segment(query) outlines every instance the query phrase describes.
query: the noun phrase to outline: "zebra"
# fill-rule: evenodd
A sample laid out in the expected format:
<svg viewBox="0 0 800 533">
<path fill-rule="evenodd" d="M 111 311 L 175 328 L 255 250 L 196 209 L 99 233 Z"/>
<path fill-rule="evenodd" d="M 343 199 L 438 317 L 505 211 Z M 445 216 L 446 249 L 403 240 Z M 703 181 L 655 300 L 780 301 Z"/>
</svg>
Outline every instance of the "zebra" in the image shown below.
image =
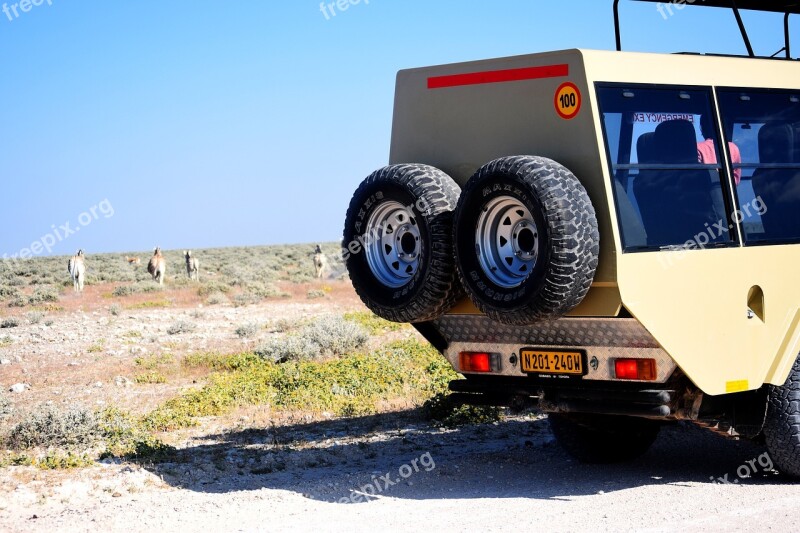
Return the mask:
<svg viewBox="0 0 800 533">
<path fill-rule="evenodd" d="M 150 260 L 148 266 L 148 272 L 159 285 L 163 286 L 166 268 L 166 262 L 161 252 L 160 246 L 154 249 L 154 255 Z"/>
<path fill-rule="evenodd" d="M 313 258 L 314 267 L 315 271 L 315 277 L 318 279 L 322 279 L 326 270 L 328 266 L 328 260 L 322 250 L 320 244 L 316 245 L 315 254 Z"/>
<path fill-rule="evenodd" d="M 85 275 L 86 269 L 84 259 L 84 251 L 80 248 L 75 255 L 71 257 L 68 262 L 68 272 L 73 281 L 74 290 L 77 294 L 83 292 L 85 280 Z"/>
<path fill-rule="evenodd" d="M 197 258 L 192 257 L 192 251 L 190 250 L 188 251 L 184 251 L 184 253 L 186 264 L 187 275 L 190 280 L 199 281 L 199 262 Z"/>
</svg>

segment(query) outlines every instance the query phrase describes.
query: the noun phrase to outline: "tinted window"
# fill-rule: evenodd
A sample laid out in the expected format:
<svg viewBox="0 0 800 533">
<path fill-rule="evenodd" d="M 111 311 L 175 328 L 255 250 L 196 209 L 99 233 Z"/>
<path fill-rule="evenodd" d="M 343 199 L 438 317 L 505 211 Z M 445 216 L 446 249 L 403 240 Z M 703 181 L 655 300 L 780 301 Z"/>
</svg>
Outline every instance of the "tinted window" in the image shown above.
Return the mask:
<svg viewBox="0 0 800 533">
<path fill-rule="evenodd" d="M 676 88 L 651 88 L 598 86 L 598 93 L 614 180 L 615 193 L 624 246 L 627 251 L 642 249 L 692 248 L 731 244 L 731 238 L 722 185 L 724 175 L 715 118 L 712 111 L 710 90 L 688 90 Z"/>
<path fill-rule="evenodd" d="M 733 167 L 739 169 L 742 180 L 737 192 L 746 243 L 785 243 L 800 242 L 800 92 L 789 92 L 742 90 L 722 90 L 718 93 L 725 131 L 729 133 L 732 143 L 738 147 L 739 157 L 732 160 Z"/>
</svg>

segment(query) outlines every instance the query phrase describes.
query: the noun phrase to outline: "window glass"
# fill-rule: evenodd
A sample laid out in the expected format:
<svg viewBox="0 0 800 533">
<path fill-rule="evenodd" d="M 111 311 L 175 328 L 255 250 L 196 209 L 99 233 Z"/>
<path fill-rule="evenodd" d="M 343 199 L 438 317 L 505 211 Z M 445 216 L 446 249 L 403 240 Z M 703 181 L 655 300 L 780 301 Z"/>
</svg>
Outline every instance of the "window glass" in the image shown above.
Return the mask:
<svg viewBox="0 0 800 533">
<path fill-rule="evenodd" d="M 625 251 L 654 249 L 695 248 L 729 245 L 732 241 L 729 218 L 723 194 L 723 170 L 715 118 L 712 110 L 710 89 L 653 88 L 602 86 L 597 88 L 614 180 L 615 195 Z"/>
<path fill-rule="evenodd" d="M 739 149 L 730 151 L 731 165 L 741 173 L 741 183 L 738 189 L 738 217 L 742 220 L 746 243 L 752 244 L 800 242 L 800 91 L 793 92 L 725 89 L 719 91 L 719 101 L 725 130 L 733 146 Z"/>
</svg>

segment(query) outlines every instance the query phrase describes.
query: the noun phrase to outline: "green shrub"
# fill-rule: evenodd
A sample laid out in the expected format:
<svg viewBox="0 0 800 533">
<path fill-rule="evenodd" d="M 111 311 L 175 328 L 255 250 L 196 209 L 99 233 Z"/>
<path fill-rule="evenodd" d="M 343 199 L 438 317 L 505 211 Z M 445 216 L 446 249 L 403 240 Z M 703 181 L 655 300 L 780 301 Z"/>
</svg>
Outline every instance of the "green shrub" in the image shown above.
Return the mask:
<svg viewBox="0 0 800 533">
<path fill-rule="evenodd" d="M 207 305 L 219 305 L 227 303 L 229 301 L 227 297 L 224 293 L 220 292 L 215 292 L 210 294 L 206 301 Z"/>
<path fill-rule="evenodd" d="M 34 290 L 33 294 L 28 298 L 28 303 L 31 305 L 39 305 L 44 303 L 53 302 L 59 302 L 59 294 L 54 289 L 41 287 Z"/>
<path fill-rule="evenodd" d="M 299 335 L 320 346 L 321 352 L 325 355 L 338 355 L 345 354 L 363 347 L 369 339 L 369 335 L 361 326 L 352 323 L 339 316 L 331 316 L 318 319 L 300 330 Z"/>
<path fill-rule="evenodd" d="M 132 287 L 128 285 L 124 285 L 116 287 L 112 292 L 112 295 L 116 297 L 124 297 L 130 295 L 134 292 Z"/>
<path fill-rule="evenodd" d="M 8 306 L 12 308 L 23 308 L 28 305 L 28 299 L 22 295 L 18 295 L 9 301 Z"/>
<path fill-rule="evenodd" d="M 235 295 L 232 300 L 235 307 L 243 307 L 259 303 L 261 299 L 256 295 L 252 294 L 248 292 L 244 292 Z"/>
<path fill-rule="evenodd" d="M 138 375 L 133 379 L 138 384 L 163 384 L 167 382 L 166 377 L 162 374 L 158 372 L 148 372 L 143 374 Z"/>
<path fill-rule="evenodd" d="M 278 365 L 250 355 L 222 356 L 206 354 L 188 357 L 185 364 L 202 365 L 226 370 L 210 376 L 205 386 L 169 400 L 144 417 L 143 425 L 151 430 L 166 431 L 196 425 L 198 417 L 219 416 L 241 406 L 269 404 L 275 410 L 301 410 L 305 412 L 330 412 L 342 416 L 352 416 L 378 412 L 385 401 L 399 398 L 419 404 L 436 392 L 446 389 L 442 384 L 444 374 L 441 355 L 432 348 L 415 341 L 391 343 L 387 348 L 369 354 L 361 353 L 322 362 L 303 360 Z M 436 371 L 433 376 L 427 372 L 432 368 Z M 448 378 L 457 376 L 452 371 Z"/>
<path fill-rule="evenodd" d="M 20 322 L 18 318 L 14 317 L 9 317 L 0 322 L 0 329 L 7 329 L 16 328 L 20 326 Z"/>
<path fill-rule="evenodd" d="M 258 348 L 255 352 L 264 359 L 274 362 L 282 362 L 309 359 L 346 354 L 363 347 L 369 338 L 368 333 L 360 326 L 346 320 L 341 317 L 330 316 L 320 318 L 303 327 L 299 331 L 268 342 Z"/>
<path fill-rule="evenodd" d="M 199 288 L 197 292 L 200 297 L 207 297 L 215 293 L 220 293 L 227 294 L 231 289 L 230 285 L 226 285 L 226 284 L 215 281 L 210 281 L 208 282 L 203 282 Z"/>
<path fill-rule="evenodd" d="M 214 353 L 197 353 L 188 355 L 183 359 L 183 365 L 188 368 L 205 368 L 217 371 L 232 371 L 254 365 L 262 361 L 258 356 L 252 353 L 245 353 L 229 355 Z"/>
<path fill-rule="evenodd" d="M 163 354 L 159 355 L 155 355 L 148 357 L 137 357 L 134 361 L 135 364 L 140 367 L 147 370 L 153 370 L 159 367 L 170 365 L 174 362 L 174 357 L 169 354 Z M 142 335 L 138 332 L 132 332 L 138 334 L 140 339 Z"/>
<path fill-rule="evenodd" d="M 6 286 L 2 285 L 0 288 L 0 300 L 12 299 L 20 296 L 19 290 L 17 288 L 10 286 Z"/>
<path fill-rule="evenodd" d="M 131 460 L 144 460 L 150 462 L 162 462 L 170 459 L 175 454 L 175 449 L 162 443 L 160 440 L 149 434 L 139 419 L 128 413 L 115 408 L 109 408 L 98 414 L 98 426 L 106 444 L 106 449 L 101 457 L 120 457 Z"/>
<path fill-rule="evenodd" d="M 257 355 L 265 360 L 276 363 L 281 363 L 300 360 L 315 359 L 321 357 L 321 347 L 317 344 L 308 338 L 296 335 L 291 335 L 278 339 L 273 339 L 266 343 L 258 347 L 255 351 Z"/>
<path fill-rule="evenodd" d="M 84 468 L 94 465 L 95 461 L 85 454 L 80 455 L 69 452 L 66 454 L 50 453 L 43 457 L 34 461 L 34 465 L 41 469 L 50 470 L 69 470 L 75 468 Z"/>
<path fill-rule="evenodd" d="M 423 412 L 428 419 L 447 427 L 457 427 L 467 425 L 475 425 L 495 422 L 501 419 L 501 408 L 485 406 L 472 406 L 459 404 L 453 401 L 451 396 L 446 393 L 440 393 L 423 404 Z"/>
<path fill-rule="evenodd" d="M 21 450 L 39 446 L 48 447 L 52 446 L 65 448 L 70 447 L 91 445 L 101 436 L 97 420 L 92 412 L 80 407 L 71 407 L 63 411 L 55 406 L 43 405 L 28 413 L 23 420 L 13 427 L 8 437 L 8 443 L 12 449 Z"/>
<path fill-rule="evenodd" d="M 0 388 L 0 420 L 8 416 L 12 413 L 12 406 L 10 401 L 5 391 Z"/>
<path fill-rule="evenodd" d="M 327 297 L 325 291 L 317 289 L 313 289 L 315 290 L 309 290 L 307 293 L 307 298 L 310 299 L 317 299 L 323 298 Z"/>
<path fill-rule="evenodd" d="M 376 335 L 384 333 L 398 331 L 407 327 L 405 324 L 391 322 L 379 317 L 373 313 L 368 311 L 356 312 L 346 313 L 344 316 L 345 319 L 360 325 L 369 331 L 371 335 Z"/>
<path fill-rule="evenodd" d="M 37 311 L 31 311 L 26 314 L 26 318 L 31 325 L 35 325 L 40 323 L 44 317 L 44 313 Z"/>
<path fill-rule="evenodd" d="M 116 297 L 123 297 L 135 294 L 159 292 L 163 290 L 161 286 L 150 281 L 141 281 L 128 285 L 122 285 L 118 286 L 113 290 L 112 295 Z"/>
<path fill-rule="evenodd" d="M 185 320 L 179 320 L 171 325 L 167 330 L 168 335 L 175 335 L 191 333 L 196 330 L 196 326 L 192 323 Z"/>
<path fill-rule="evenodd" d="M 241 338 L 251 338 L 256 336 L 261 328 L 258 323 L 254 322 L 249 322 L 251 323 L 242 324 L 237 327 L 235 331 L 236 335 Z"/>
</svg>

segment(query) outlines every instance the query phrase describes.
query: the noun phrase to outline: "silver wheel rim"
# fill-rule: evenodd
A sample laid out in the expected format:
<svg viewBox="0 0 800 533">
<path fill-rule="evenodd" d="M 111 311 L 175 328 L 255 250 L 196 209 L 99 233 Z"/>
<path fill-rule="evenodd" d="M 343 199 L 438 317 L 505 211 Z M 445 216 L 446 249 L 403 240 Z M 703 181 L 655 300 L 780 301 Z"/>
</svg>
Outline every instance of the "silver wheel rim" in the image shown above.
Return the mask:
<svg viewBox="0 0 800 533">
<path fill-rule="evenodd" d="M 477 224 L 475 238 L 477 255 L 484 272 L 493 283 L 504 288 L 513 288 L 519 286 L 530 276 L 536 265 L 539 255 L 540 241 L 538 228 L 529 209 L 517 199 L 510 196 L 502 196 L 492 200 L 484 206 Z"/>
<path fill-rule="evenodd" d="M 413 214 L 399 202 L 387 201 L 378 206 L 368 220 L 365 247 L 368 264 L 374 276 L 384 285 L 393 288 L 398 288 L 407 284 L 419 270 L 421 241 L 419 228 Z"/>
</svg>

